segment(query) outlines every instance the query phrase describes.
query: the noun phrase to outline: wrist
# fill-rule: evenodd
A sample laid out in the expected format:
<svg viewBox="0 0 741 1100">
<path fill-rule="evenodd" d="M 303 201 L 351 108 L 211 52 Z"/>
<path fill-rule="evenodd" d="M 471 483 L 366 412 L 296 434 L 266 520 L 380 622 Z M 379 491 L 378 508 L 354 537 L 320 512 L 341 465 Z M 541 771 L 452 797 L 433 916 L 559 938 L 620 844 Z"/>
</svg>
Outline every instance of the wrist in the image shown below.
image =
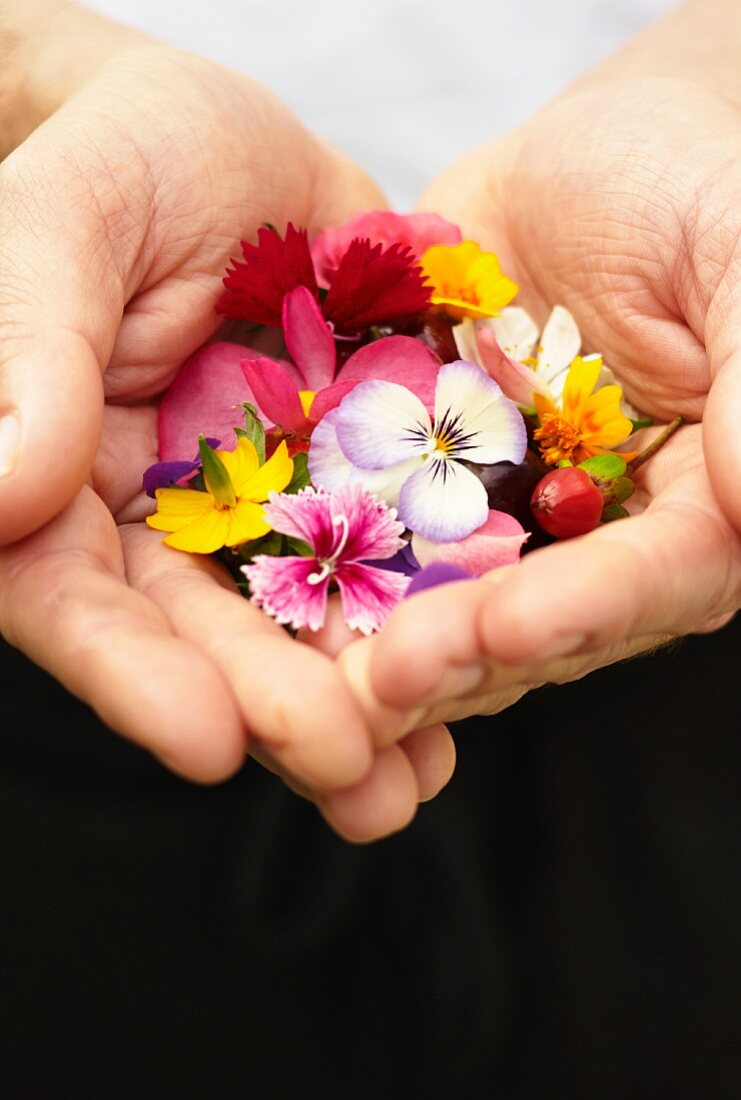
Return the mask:
<svg viewBox="0 0 741 1100">
<path fill-rule="evenodd" d="M 20 6 L 16 0 L 0 0 L 0 160 L 26 138 L 31 131 L 48 117 L 72 94 L 85 83 L 111 58 L 149 41 L 146 36 L 63 0 L 25 0 Z"/>
</svg>

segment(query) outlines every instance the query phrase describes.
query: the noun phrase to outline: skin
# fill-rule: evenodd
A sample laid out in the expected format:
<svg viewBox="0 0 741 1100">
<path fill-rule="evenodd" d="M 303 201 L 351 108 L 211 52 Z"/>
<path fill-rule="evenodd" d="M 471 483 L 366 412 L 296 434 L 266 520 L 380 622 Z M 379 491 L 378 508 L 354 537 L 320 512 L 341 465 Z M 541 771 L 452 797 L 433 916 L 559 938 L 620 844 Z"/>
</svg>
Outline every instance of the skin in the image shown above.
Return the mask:
<svg viewBox="0 0 741 1100">
<path fill-rule="evenodd" d="M 577 679 L 595 668 L 657 647 L 678 636 L 724 625 L 741 604 L 741 495 L 737 489 L 741 459 L 741 250 L 741 42 L 734 4 L 693 4 L 649 31 L 506 139 L 475 150 L 445 172 L 424 195 L 420 206 L 443 214 L 500 255 L 504 270 L 522 286 L 519 300 L 542 321 L 557 302 L 574 313 L 589 351 L 601 352 L 620 378 L 629 401 L 661 423 L 681 413 L 689 422 L 640 472 L 631 518 L 542 550 L 474 582 L 445 587 L 414 598 L 397 610 L 379 636 L 344 648 L 339 661 L 374 725 L 378 744 L 391 742 L 417 724 L 498 712 L 538 684 Z"/>
<path fill-rule="evenodd" d="M 355 841 L 372 839 L 408 824 L 420 800 L 434 795 L 453 770 L 454 752 L 448 731 L 440 725 L 416 731 L 399 744 L 376 747 L 360 705 L 328 656 L 295 641 L 241 598 L 225 573 L 210 561 L 170 551 L 142 521 L 151 504 L 140 492 L 142 471 L 156 459 L 156 401 L 186 357 L 214 333 L 219 321 L 213 310 L 226 260 L 266 220 L 281 225 L 289 219 L 314 231 L 383 202 L 376 188 L 354 167 L 310 135 L 267 90 L 247 77 L 127 33 L 68 5 L 33 3 L 18 17 L 14 5 L 0 5 L 0 50 L 5 50 L 1 104 L 13 119 L 9 154 L 0 166 L 0 417 L 12 415 L 21 428 L 11 466 L 0 483 L 0 633 L 92 706 L 108 725 L 156 755 L 175 772 L 198 782 L 220 781 L 242 766 L 248 748 L 296 789 L 314 800 L 335 830 Z M 89 28 L 93 49 L 76 50 Z"/>
</svg>

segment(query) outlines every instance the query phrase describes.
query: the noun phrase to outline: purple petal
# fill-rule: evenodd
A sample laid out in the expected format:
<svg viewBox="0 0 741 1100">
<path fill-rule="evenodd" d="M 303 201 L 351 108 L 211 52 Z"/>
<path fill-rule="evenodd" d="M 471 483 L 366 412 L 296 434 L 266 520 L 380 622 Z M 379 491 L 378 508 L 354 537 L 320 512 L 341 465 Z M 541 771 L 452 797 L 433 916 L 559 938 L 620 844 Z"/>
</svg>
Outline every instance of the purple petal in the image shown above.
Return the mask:
<svg viewBox="0 0 741 1100">
<path fill-rule="evenodd" d="M 487 494 L 481 481 L 463 465 L 443 458 L 431 458 L 403 483 L 399 501 L 399 519 L 412 531 L 433 542 L 453 542 L 467 537 L 485 522 L 489 514 Z"/>
<path fill-rule="evenodd" d="M 445 562 L 436 562 L 420 569 L 412 579 L 406 593 L 407 597 L 434 587 L 447 583 L 466 580 L 471 580 L 471 575 L 453 564 Z"/>
<path fill-rule="evenodd" d="M 345 623 L 351 629 L 369 635 L 379 629 L 404 596 L 410 582 L 406 576 L 359 563 L 343 563 L 337 570 L 335 576 L 341 595 Z"/>
<path fill-rule="evenodd" d="M 200 466 L 200 462 L 176 461 L 164 461 L 152 465 L 143 473 L 142 484 L 143 491 L 150 497 L 155 498 L 155 489 L 174 486 L 182 479 L 195 472 Z"/>
<path fill-rule="evenodd" d="M 336 354 L 334 339 L 329 326 L 324 319 L 314 296 L 305 286 L 299 286 L 284 297 L 282 313 L 284 334 L 287 349 L 300 371 L 305 381 L 304 389 L 316 391 L 330 385 L 335 378 Z"/>
<path fill-rule="evenodd" d="M 306 627 L 316 632 L 324 625 L 329 583 L 328 578 L 318 583 L 309 583 L 309 577 L 318 572 L 319 564 L 315 559 L 299 557 L 273 557 L 266 555 L 258 555 L 251 564 L 241 568 L 251 587 L 251 602 L 263 610 L 280 624 L 299 629 Z"/>
<path fill-rule="evenodd" d="M 444 543 L 435 543 L 415 535 L 412 542 L 414 552 L 423 568 L 435 562 L 443 562 L 454 565 L 472 576 L 479 576 L 490 570 L 504 565 L 516 563 L 520 557 L 522 546 L 529 536 L 514 517 L 504 512 L 490 510 L 487 521 L 469 536 L 459 541 Z"/>
<path fill-rule="evenodd" d="M 407 541 L 402 548 L 393 557 L 382 560 L 370 560 L 364 564 L 371 565 L 394 572 L 400 573 L 411 578 L 419 571 L 421 567 L 413 552 L 411 543 Z"/>
</svg>

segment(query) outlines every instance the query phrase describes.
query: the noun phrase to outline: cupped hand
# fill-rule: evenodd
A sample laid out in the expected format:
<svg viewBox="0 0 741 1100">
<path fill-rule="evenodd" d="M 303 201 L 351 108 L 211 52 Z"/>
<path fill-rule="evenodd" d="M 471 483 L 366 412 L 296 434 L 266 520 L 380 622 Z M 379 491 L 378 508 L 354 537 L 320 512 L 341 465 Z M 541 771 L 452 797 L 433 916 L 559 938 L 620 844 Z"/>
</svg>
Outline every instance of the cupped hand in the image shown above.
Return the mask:
<svg viewBox="0 0 741 1100">
<path fill-rule="evenodd" d="M 624 385 L 626 397 L 659 423 L 681 414 L 689 423 L 637 473 L 638 491 L 630 503 L 631 516 L 576 539 L 533 552 L 520 563 L 476 581 L 454 584 L 412 598 L 396 611 L 379 637 L 349 646 L 340 659 L 383 744 L 420 724 L 501 710 L 538 683 L 578 678 L 594 668 L 655 647 L 678 635 L 715 628 L 728 620 L 741 603 L 741 435 L 736 424 L 741 413 L 741 152 L 736 108 L 726 96 L 679 77 L 617 79 L 612 70 L 609 81 L 586 82 L 504 141 L 479 149 L 450 169 L 426 192 L 422 204 L 461 224 L 466 234 L 498 252 L 504 269 L 521 285 L 521 302 L 543 320 L 552 306 L 561 302 L 575 315 L 588 350 L 602 354 Z"/>
<path fill-rule="evenodd" d="M 94 707 L 105 721 L 189 778 L 213 782 L 241 766 L 250 734 L 259 754 L 295 786 L 313 796 L 336 829 L 357 840 L 371 839 L 407 822 L 420 798 L 431 795 L 429 755 L 449 771 L 451 752 L 448 732 L 437 727 L 381 752 L 373 749 L 361 710 L 328 657 L 294 641 L 241 598 L 217 565 L 170 550 L 142 522 L 141 472 L 157 458 L 156 403 L 183 361 L 217 328 L 214 307 L 224 266 L 240 238 L 250 238 L 262 222 L 295 222 L 314 230 L 381 203 L 377 190 L 360 172 L 310 135 L 266 89 L 250 79 L 184 53 L 146 44 L 112 59 L 0 165 L 0 545 L 0 632 Z M 426 763 L 415 766 L 423 743 Z"/>
</svg>

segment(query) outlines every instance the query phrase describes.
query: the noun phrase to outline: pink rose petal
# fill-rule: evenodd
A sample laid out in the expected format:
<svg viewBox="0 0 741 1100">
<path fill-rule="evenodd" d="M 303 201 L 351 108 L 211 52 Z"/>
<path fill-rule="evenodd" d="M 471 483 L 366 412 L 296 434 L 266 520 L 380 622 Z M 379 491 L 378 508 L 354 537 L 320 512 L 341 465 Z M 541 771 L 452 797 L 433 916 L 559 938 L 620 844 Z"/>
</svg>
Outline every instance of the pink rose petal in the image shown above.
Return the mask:
<svg viewBox="0 0 741 1100">
<path fill-rule="evenodd" d="M 515 563 L 519 560 L 522 546 L 529 536 L 515 518 L 504 512 L 490 510 L 487 521 L 470 535 L 459 542 L 435 543 L 414 535 L 412 541 L 412 549 L 422 567 L 435 562 L 446 562 L 457 566 L 473 576 L 479 576 L 489 570 L 505 565 Z"/>
<path fill-rule="evenodd" d="M 418 259 L 428 247 L 435 245 L 455 245 L 461 242 L 462 234 L 458 227 L 436 214 L 421 213 L 402 215 L 385 211 L 376 211 L 357 215 L 341 226 L 326 230 L 317 236 L 311 246 L 312 257 L 320 280 L 325 286 L 354 238 L 368 238 L 372 245 L 381 244 L 385 247 L 395 244 L 410 247 Z"/>
<path fill-rule="evenodd" d="M 437 356 L 421 342 L 407 336 L 389 336 L 373 342 L 361 348 L 349 358 L 338 374 L 338 380 L 352 379 L 357 381 L 378 380 L 393 382 L 403 385 L 417 395 L 427 408 L 433 408 L 436 383 L 441 364 Z"/>
<path fill-rule="evenodd" d="M 160 459 L 165 460 L 182 459 L 198 452 L 198 439 L 201 434 L 221 439 L 224 446 L 228 448 L 233 437 L 233 428 L 244 425 L 244 412 L 234 406 L 255 399 L 240 367 L 240 361 L 255 354 L 241 345 L 216 341 L 203 347 L 187 359 L 161 401 L 158 423 Z"/>
</svg>

